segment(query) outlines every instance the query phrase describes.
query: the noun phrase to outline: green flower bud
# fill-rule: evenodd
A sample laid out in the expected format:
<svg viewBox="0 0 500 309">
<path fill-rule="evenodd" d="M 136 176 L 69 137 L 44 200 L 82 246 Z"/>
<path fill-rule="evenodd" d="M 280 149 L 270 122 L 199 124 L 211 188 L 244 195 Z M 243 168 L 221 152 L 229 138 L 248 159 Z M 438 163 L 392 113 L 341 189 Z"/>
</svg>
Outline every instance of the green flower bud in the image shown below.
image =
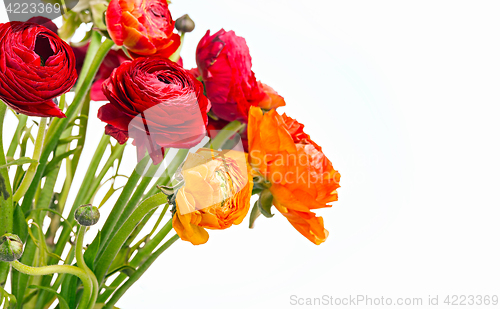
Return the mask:
<svg viewBox="0 0 500 309">
<path fill-rule="evenodd" d="M 175 28 L 180 32 L 188 33 L 193 31 L 195 27 L 195 25 L 194 21 L 190 18 L 188 14 L 186 14 L 176 20 L 175 24 Z"/>
<path fill-rule="evenodd" d="M 23 244 L 21 240 L 18 235 L 8 233 L 3 235 L 0 239 L 0 261 L 9 262 L 16 261 L 22 256 L 23 252 Z"/>
<path fill-rule="evenodd" d="M 78 208 L 75 212 L 75 218 L 78 223 L 83 226 L 90 226 L 94 225 L 99 221 L 100 215 L 98 208 L 89 204 L 85 205 L 83 205 Z"/>
</svg>

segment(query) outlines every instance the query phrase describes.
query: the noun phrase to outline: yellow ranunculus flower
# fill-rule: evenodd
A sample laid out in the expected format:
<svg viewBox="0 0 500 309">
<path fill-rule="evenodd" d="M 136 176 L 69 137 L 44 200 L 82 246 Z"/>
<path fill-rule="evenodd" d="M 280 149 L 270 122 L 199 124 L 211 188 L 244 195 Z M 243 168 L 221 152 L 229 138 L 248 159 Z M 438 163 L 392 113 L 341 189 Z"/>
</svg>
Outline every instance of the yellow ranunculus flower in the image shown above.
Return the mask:
<svg viewBox="0 0 500 309">
<path fill-rule="evenodd" d="M 253 184 L 249 171 L 245 153 L 233 150 L 217 151 L 209 149 L 200 149 L 195 153 L 189 155 L 182 169 L 182 174 L 186 183 L 179 190 L 176 197 L 176 211 L 173 218 L 173 226 L 180 238 L 195 245 L 207 243 L 209 236 L 205 229 L 225 229 L 234 224 L 240 224 L 248 212 L 250 205 L 250 200 Z"/>
</svg>

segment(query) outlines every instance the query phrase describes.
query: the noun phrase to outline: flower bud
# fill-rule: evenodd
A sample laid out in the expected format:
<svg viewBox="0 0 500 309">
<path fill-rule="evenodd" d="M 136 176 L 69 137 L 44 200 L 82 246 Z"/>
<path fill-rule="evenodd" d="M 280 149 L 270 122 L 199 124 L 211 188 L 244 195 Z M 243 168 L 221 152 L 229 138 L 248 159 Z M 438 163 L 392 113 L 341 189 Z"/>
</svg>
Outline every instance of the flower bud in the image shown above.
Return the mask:
<svg viewBox="0 0 500 309">
<path fill-rule="evenodd" d="M 175 24 L 175 28 L 180 32 L 188 33 L 193 31 L 195 27 L 195 25 L 194 21 L 190 18 L 188 14 L 186 14 L 176 20 Z"/>
<path fill-rule="evenodd" d="M 21 240 L 18 235 L 8 233 L 3 235 L 0 239 L 0 261 L 9 262 L 16 261 L 22 256 L 23 252 L 23 244 Z"/>
<path fill-rule="evenodd" d="M 83 205 L 78 208 L 75 212 L 75 218 L 78 223 L 83 226 L 90 226 L 94 225 L 99 221 L 100 215 L 98 208 L 89 204 L 85 205 Z"/>
</svg>

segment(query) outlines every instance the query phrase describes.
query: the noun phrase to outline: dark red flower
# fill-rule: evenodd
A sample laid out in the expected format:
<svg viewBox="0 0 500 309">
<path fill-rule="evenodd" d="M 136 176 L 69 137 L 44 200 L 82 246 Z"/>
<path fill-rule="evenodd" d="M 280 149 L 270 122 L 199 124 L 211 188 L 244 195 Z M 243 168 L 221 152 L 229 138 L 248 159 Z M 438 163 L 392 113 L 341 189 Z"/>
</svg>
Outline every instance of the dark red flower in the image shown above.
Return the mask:
<svg viewBox="0 0 500 309">
<path fill-rule="evenodd" d="M 199 43 L 197 49 L 197 59 L 198 69 L 203 79 L 208 97 L 212 103 L 212 112 L 218 117 L 228 121 L 238 120 L 247 121 L 250 106 L 256 106 L 265 98 L 265 94 L 263 90 L 259 85 L 251 68 L 252 64 L 250 54 L 244 38 L 236 36 L 233 31 L 227 32 L 223 29 L 211 36 L 209 30 Z"/>
<path fill-rule="evenodd" d="M 161 162 L 165 147 L 190 148 L 199 143 L 206 135 L 207 113 L 210 109 L 210 102 L 203 94 L 203 85 L 186 70 L 170 60 L 160 57 L 148 57 L 125 62 L 115 70 L 103 84 L 103 90 L 104 94 L 110 102 L 99 109 L 98 118 L 107 123 L 106 133 L 114 137 L 122 144 L 126 142 L 129 137 L 133 138 L 138 149 L 139 158 L 148 150 L 155 164 Z"/>
<path fill-rule="evenodd" d="M 126 55 L 122 49 L 118 50 L 110 50 L 103 61 L 95 77 L 94 82 L 91 87 L 90 92 L 90 96 L 91 100 L 96 101 L 108 101 L 102 90 L 102 85 L 105 80 L 110 77 L 113 70 L 120 66 L 124 62 L 131 59 Z M 77 68 L 78 72 L 81 68 L 81 65 L 79 66 L 78 55 L 81 55 L 81 63 L 82 65 L 85 57 L 86 52 L 88 48 L 88 43 L 86 46 L 80 47 L 73 47 L 73 51 L 75 52 L 75 56 L 77 56 Z M 182 67 L 182 57 L 176 62 Z"/>
<path fill-rule="evenodd" d="M 34 23 L 22 22 L 11 22 L 0 25 L 0 98 L 10 107 L 20 113 L 30 116 L 53 117 L 65 117 L 53 99 L 70 90 L 76 81 L 77 75 L 75 68 L 75 58 L 70 46 L 59 38 L 57 34 L 43 26 Z"/>
</svg>

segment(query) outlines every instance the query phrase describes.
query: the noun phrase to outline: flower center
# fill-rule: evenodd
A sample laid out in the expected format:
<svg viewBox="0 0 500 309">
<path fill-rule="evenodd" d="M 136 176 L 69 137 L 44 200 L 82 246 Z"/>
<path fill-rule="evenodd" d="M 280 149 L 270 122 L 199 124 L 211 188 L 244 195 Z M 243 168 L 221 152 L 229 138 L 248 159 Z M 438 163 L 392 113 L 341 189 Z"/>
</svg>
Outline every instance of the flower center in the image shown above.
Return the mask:
<svg viewBox="0 0 500 309">
<path fill-rule="evenodd" d="M 231 198 L 234 194 L 233 182 L 227 171 L 226 172 L 227 167 L 225 166 L 217 171 L 216 170 L 215 176 L 220 182 L 220 190 L 222 197 L 222 199 L 220 205 L 221 208 L 224 208 L 225 203 L 227 199 Z"/>
<path fill-rule="evenodd" d="M 40 35 L 38 35 L 35 44 L 34 52 L 38 55 L 40 56 L 41 62 L 41 66 L 44 66 L 46 61 L 48 60 L 48 58 L 54 55 L 54 51 L 53 51 L 49 40 L 46 36 Z"/>
<path fill-rule="evenodd" d="M 172 80 L 171 80 L 167 77 L 163 75 L 162 76 L 161 74 L 157 76 L 157 79 L 161 82 L 165 83 L 166 84 L 172 84 Z"/>
<path fill-rule="evenodd" d="M 149 10 L 155 17 L 164 18 L 166 17 L 164 7 L 160 5 L 156 4 L 154 4 L 149 7 Z"/>
</svg>

